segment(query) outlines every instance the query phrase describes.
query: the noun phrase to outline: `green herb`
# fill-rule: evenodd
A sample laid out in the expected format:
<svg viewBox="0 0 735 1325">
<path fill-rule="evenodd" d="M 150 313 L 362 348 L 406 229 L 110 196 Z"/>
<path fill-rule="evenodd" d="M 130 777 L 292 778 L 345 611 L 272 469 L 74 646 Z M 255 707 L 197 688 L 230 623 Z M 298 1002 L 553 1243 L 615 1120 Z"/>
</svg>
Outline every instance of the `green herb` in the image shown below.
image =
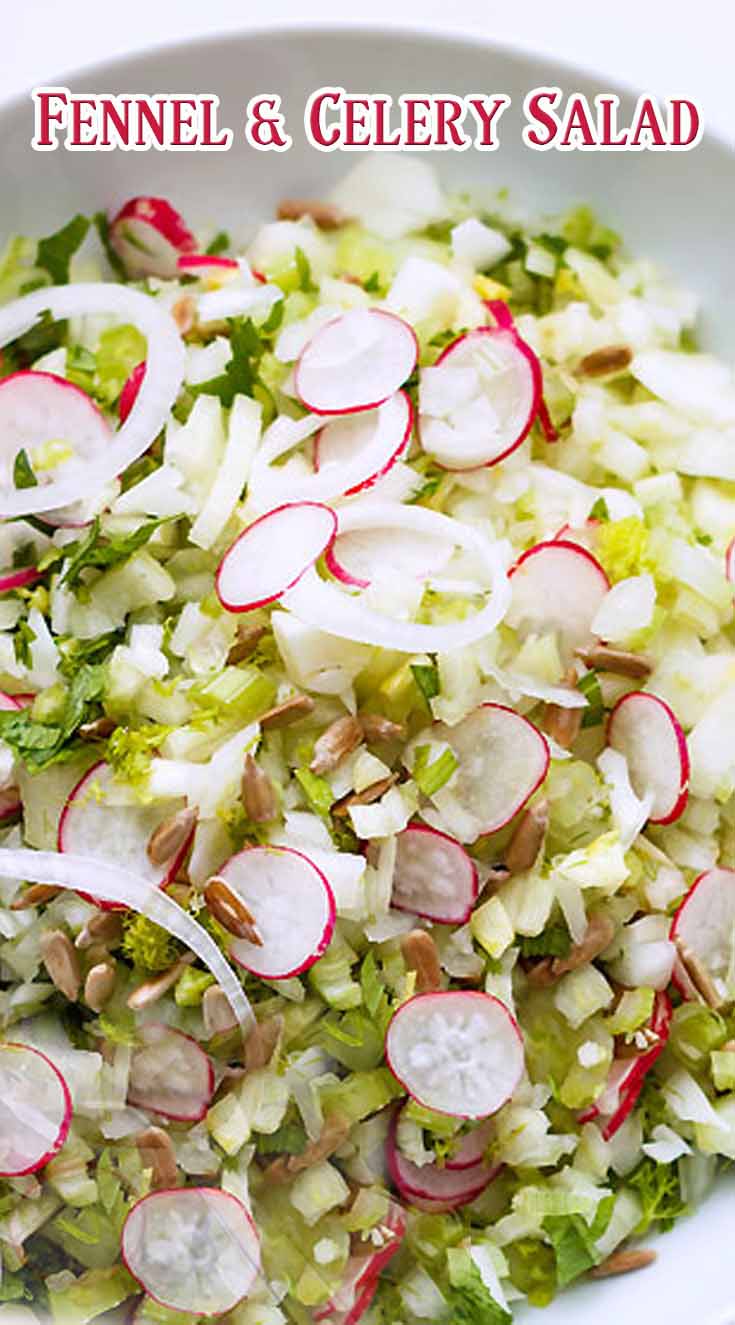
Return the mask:
<svg viewBox="0 0 735 1325">
<path fill-rule="evenodd" d="M 360 982 L 364 1005 L 371 1016 L 375 1016 L 385 992 L 385 986 L 378 970 L 374 951 L 370 949 L 363 961 L 360 970 Z"/>
<path fill-rule="evenodd" d="M 13 481 L 15 489 L 25 489 L 34 487 L 38 485 L 38 481 L 33 470 L 28 456 L 26 450 L 23 448 L 17 452 L 14 460 L 13 469 Z"/>
<path fill-rule="evenodd" d="M 322 818 L 328 818 L 330 810 L 335 798 L 330 785 L 326 780 L 314 774 L 307 768 L 296 769 L 295 775 L 304 792 L 310 807 Z"/>
<path fill-rule="evenodd" d="M 49 273 L 53 284 L 65 284 L 69 282 L 69 269 L 70 261 L 85 239 L 90 225 L 89 219 L 78 213 L 62 229 L 39 241 L 36 258 L 36 265 Z"/>
<path fill-rule="evenodd" d="M 226 231 L 222 230 L 217 232 L 214 237 L 204 251 L 208 255 L 215 256 L 220 254 L 231 247 L 230 234 Z"/>
<path fill-rule="evenodd" d="M 505 1249 L 509 1266 L 511 1280 L 515 1287 L 524 1293 L 532 1305 L 538 1307 L 547 1306 L 555 1296 L 557 1283 L 556 1276 L 556 1261 L 553 1249 L 536 1238 L 527 1237 L 511 1244 Z"/>
<path fill-rule="evenodd" d="M 118 726 L 111 734 L 107 744 L 107 759 L 121 780 L 138 787 L 148 776 L 152 757 L 172 728 L 150 723 L 141 728 L 130 728 L 126 726 Z"/>
<path fill-rule="evenodd" d="M 95 705 L 101 700 L 104 689 L 105 669 L 101 666 L 83 665 L 76 673 L 67 689 L 61 714 L 57 720 L 48 724 L 33 720 L 31 707 L 16 711 L 0 712 L 0 738 L 10 746 L 31 771 L 39 771 L 54 763 L 65 761 L 74 756 L 76 749 L 68 744 L 79 726 L 89 719 Z"/>
<path fill-rule="evenodd" d="M 430 701 L 440 693 L 440 685 L 438 668 L 433 664 L 411 664 L 411 670 L 414 680 L 430 711 Z"/>
<path fill-rule="evenodd" d="M 610 517 L 607 503 L 604 497 L 598 497 L 590 510 L 589 518 L 592 520 L 609 521 Z"/>
<path fill-rule="evenodd" d="M 633 1188 L 639 1198 L 643 1211 L 641 1221 L 636 1230 L 636 1236 L 643 1236 L 654 1222 L 658 1225 L 661 1231 L 672 1229 L 677 1219 L 689 1212 L 682 1196 L 677 1166 L 660 1164 L 646 1157 L 625 1180 L 627 1186 Z"/>
<path fill-rule="evenodd" d="M 558 1216 L 547 1216 L 543 1221 L 543 1227 L 550 1239 L 556 1259 L 556 1274 L 559 1287 L 564 1287 L 586 1272 L 598 1262 L 599 1258 L 595 1247 L 591 1229 L 579 1214 Z"/>
<path fill-rule="evenodd" d="M 381 281 L 379 272 L 377 270 L 372 272 L 370 276 L 363 282 L 363 289 L 368 293 L 380 294 L 382 289 Z"/>
<path fill-rule="evenodd" d="M 448 782 L 458 767 L 458 761 L 453 751 L 447 748 L 434 760 L 429 764 L 430 745 L 421 745 L 416 748 L 412 774 L 414 780 L 425 796 L 431 796 Z"/>
<path fill-rule="evenodd" d="M 577 687 L 584 696 L 587 702 L 587 706 L 582 715 L 582 727 L 585 728 L 599 725 L 604 719 L 604 702 L 599 679 L 595 671 L 591 670 L 583 674 L 577 682 Z"/>
<path fill-rule="evenodd" d="M 83 346 L 74 345 L 67 348 L 66 361 L 66 376 L 68 380 L 89 394 L 92 393 L 96 368 L 96 356 Z"/>
<path fill-rule="evenodd" d="M 215 395 L 225 407 L 229 408 L 238 394 L 253 397 L 255 388 L 259 385 L 258 368 L 260 360 L 267 346 L 251 319 L 236 318 L 229 320 L 230 340 L 232 355 L 221 375 L 188 388 L 193 395 Z"/>
<path fill-rule="evenodd" d="M 511 1325 L 512 1315 L 497 1303 L 490 1294 L 469 1252 L 464 1248 L 450 1248 L 447 1253 L 450 1286 L 447 1295 L 452 1325 Z"/>
<path fill-rule="evenodd" d="M 42 570 L 62 558 L 67 565 L 60 583 L 73 590 L 80 582 L 82 572 L 88 568 L 109 569 L 125 561 L 150 540 L 153 534 L 165 521 L 159 518 L 145 523 L 132 533 L 124 535 L 107 535 L 101 533 L 100 518 L 96 517 L 87 533 L 80 539 L 59 549 L 55 549 L 40 562 Z"/>
<path fill-rule="evenodd" d="M 67 637 L 56 641 L 60 654 L 59 671 L 66 680 L 71 681 L 82 665 L 105 662 L 116 645 L 124 641 L 125 630 L 121 628 L 87 640 L 82 640 L 75 637 Z"/>
<path fill-rule="evenodd" d="M 123 922 L 124 928 L 122 946 L 123 955 L 137 967 L 150 972 L 156 972 L 168 969 L 179 957 L 182 946 L 171 934 L 144 915 L 131 912 L 127 912 Z"/>
<path fill-rule="evenodd" d="M 308 1143 L 308 1138 L 301 1122 L 293 1121 L 286 1121 L 276 1131 L 270 1134 L 257 1133 L 255 1137 L 256 1147 L 256 1153 L 267 1156 L 278 1154 L 300 1155 L 305 1150 Z"/>
<path fill-rule="evenodd" d="M 108 218 L 104 212 L 96 212 L 92 219 L 107 259 L 110 266 L 117 278 L 124 282 L 127 278 L 126 270 L 123 262 L 110 243 Z"/>
<path fill-rule="evenodd" d="M 295 260 L 299 281 L 299 288 L 301 292 L 308 294 L 313 294 L 318 293 L 318 287 L 312 279 L 311 268 L 308 258 L 302 249 L 297 246 L 295 250 Z"/>
<path fill-rule="evenodd" d="M 40 357 L 60 347 L 64 343 L 67 327 L 66 321 L 55 320 L 49 310 L 42 310 L 34 326 L 3 349 L 0 376 L 6 376 L 13 372 L 26 368 Z M 24 517 L 29 523 L 32 517 Z"/>
<path fill-rule="evenodd" d="M 33 1299 L 33 1291 L 27 1283 L 23 1274 L 4 1271 L 0 1283 L 0 1302 L 10 1302 Z"/>
<path fill-rule="evenodd" d="M 563 958 L 568 955 L 571 947 L 571 938 L 565 925 L 559 924 L 552 924 L 535 937 L 519 936 L 520 955 L 524 958 L 549 957 L 556 957 Z"/>
<path fill-rule="evenodd" d="M 22 619 L 16 626 L 13 639 L 15 658 L 22 665 L 28 668 L 32 667 L 32 658 L 31 645 L 36 639 L 35 633 L 26 619 Z"/>
<path fill-rule="evenodd" d="M 442 220 L 429 223 L 425 228 L 423 232 L 426 238 L 430 239 L 435 242 L 444 243 L 449 243 L 451 238 L 451 233 L 456 223 L 450 217 Z"/>
</svg>

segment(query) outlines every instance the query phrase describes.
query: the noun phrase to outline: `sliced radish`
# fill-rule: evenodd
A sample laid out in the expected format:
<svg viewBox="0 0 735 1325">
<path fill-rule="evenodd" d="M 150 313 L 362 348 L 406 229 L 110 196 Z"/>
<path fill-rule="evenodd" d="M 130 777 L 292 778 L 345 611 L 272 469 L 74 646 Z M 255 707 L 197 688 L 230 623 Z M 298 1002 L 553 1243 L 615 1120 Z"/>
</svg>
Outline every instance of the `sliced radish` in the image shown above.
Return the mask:
<svg viewBox="0 0 735 1325">
<path fill-rule="evenodd" d="M 387 1063 L 398 1081 L 418 1103 L 442 1113 L 465 1118 L 481 1118 L 494 1113 L 511 1097 L 524 1071 L 523 1041 L 517 1022 L 502 1002 L 493 996 L 476 991 L 463 990 L 421 994 L 407 1000 L 393 1016 L 387 1031 L 385 1049 Z"/>
<path fill-rule="evenodd" d="M 0 1177 L 22 1176 L 34 1172 L 45 1165 L 62 1147 L 68 1134 L 72 1116 L 72 1103 L 68 1086 L 56 1066 L 40 1051 L 25 1045 L 5 1042 L 0 1044 Z"/>
<path fill-rule="evenodd" d="M 35 567 L 27 567 L 17 570 L 13 570 L 0 574 L 0 593 L 7 592 L 25 587 L 35 582 L 41 577 L 41 573 Z"/>
<path fill-rule="evenodd" d="M 646 1075 L 662 1053 L 669 1038 L 672 1014 L 672 1004 L 667 994 L 662 991 L 656 994 L 649 1029 L 660 1038 L 650 1050 L 633 1058 L 617 1059 L 613 1061 L 605 1088 L 594 1104 L 579 1116 L 579 1122 L 584 1123 L 600 1119 L 603 1138 L 609 1141 L 619 1129 L 635 1107 L 641 1093 Z"/>
<path fill-rule="evenodd" d="M 137 1202 L 128 1215 L 122 1230 L 121 1253 L 125 1266 L 149 1296 L 162 1306 L 178 1311 L 208 1316 L 221 1315 L 233 1309 L 250 1291 L 258 1276 L 260 1267 L 260 1242 L 252 1217 L 239 1199 L 222 1190 L 205 1186 L 153 1192 Z"/>
<path fill-rule="evenodd" d="M 471 857 L 455 839 L 425 824 L 413 823 L 397 836 L 397 852 L 393 877 L 392 906 L 440 923 L 463 924 L 468 920 L 478 895 L 479 885 L 477 869 Z"/>
<path fill-rule="evenodd" d="M 681 816 L 687 804 L 690 767 L 687 743 L 682 727 L 668 704 L 656 696 L 641 692 L 632 692 L 623 696 L 614 707 L 609 717 L 607 735 L 608 743 L 626 757 L 631 783 L 637 796 L 642 797 L 651 792 L 654 798 L 650 818 L 652 823 L 669 824 Z"/>
<path fill-rule="evenodd" d="M 87 771 L 72 790 L 60 816 L 57 838 L 57 849 L 61 852 L 82 855 L 90 859 L 107 860 L 113 843 L 116 862 L 124 869 L 137 875 L 150 885 L 161 887 L 173 880 L 188 850 L 194 829 L 179 850 L 163 865 L 152 865 L 147 853 L 147 846 L 152 834 L 171 810 L 167 805 L 117 804 L 114 795 L 114 770 L 102 760 Z M 121 909 L 113 904 L 99 901 L 101 908 Z M 95 901 L 93 892 L 84 895 Z M 94 879 L 90 877 L 89 883 L 93 887 Z"/>
<path fill-rule="evenodd" d="M 395 449 L 379 470 L 345 490 L 344 495 L 351 495 L 370 487 L 386 473 L 403 453 L 408 444 L 413 424 L 413 406 L 408 393 L 400 389 L 374 410 L 337 417 L 320 430 L 314 441 L 314 469 L 319 472 L 331 466 L 345 467 L 352 464 L 373 445 L 377 430 L 385 433 L 390 429 L 397 442 Z M 393 402 L 389 413 L 387 406 Z"/>
<path fill-rule="evenodd" d="M 148 1023 L 138 1030 L 141 1047 L 134 1050 L 130 1067 L 128 1098 L 130 1104 L 178 1122 L 196 1122 L 204 1118 L 212 1098 L 215 1084 L 213 1065 L 205 1052 L 193 1038 L 164 1024 Z"/>
<path fill-rule="evenodd" d="M 346 511 L 338 516 L 340 531 L 327 555 L 326 563 L 331 573 L 342 582 L 356 587 L 367 588 L 375 577 L 389 577 L 393 574 L 425 580 L 445 568 L 454 553 L 452 542 L 445 538 L 435 537 L 416 530 L 378 527 L 342 532 Z"/>
<path fill-rule="evenodd" d="M 474 614 L 448 624 L 429 624 L 395 620 L 366 605 L 359 595 L 348 595 L 332 581 L 323 580 L 312 566 L 297 585 L 284 596 L 284 606 L 303 622 L 342 638 L 402 652 L 445 652 L 485 637 L 495 628 L 506 612 L 510 594 L 510 586 L 505 571 L 505 557 L 502 545 L 491 543 L 475 529 L 457 520 L 419 506 L 366 500 L 353 503 L 338 511 L 339 532 L 362 530 L 409 530 L 451 543 L 470 558 L 480 583 L 486 585 L 489 597 L 484 606 Z"/>
<path fill-rule="evenodd" d="M 414 331 L 406 321 L 384 310 L 359 308 L 352 310 L 323 325 L 311 338 L 302 352 L 295 369 L 296 392 L 306 408 L 323 415 L 352 413 L 374 408 L 398 390 L 410 375 L 416 363 L 418 346 Z"/>
<path fill-rule="evenodd" d="M 32 370 L 24 370 L 12 374 L 0 381 L 0 433 L 2 451 L 0 487 L 12 487 L 13 462 L 20 451 L 25 450 L 33 464 L 34 449 L 48 442 L 60 442 L 68 444 L 76 463 L 84 463 L 112 438 L 112 429 L 94 401 L 80 388 L 56 374 Z M 42 484 L 45 476 L 41 471 L 37 476 Z M 71 461 L 63 461 L 62 468 Z"/>
<path fill-rule="evenodd" d="M 330 885 L 321 870 L 304 854 L 289 847 L 250 847 L 231 857 L 218 873 L 251 913 L 262 942 L 260 946 L 243 939 L 237 939 L 229 945 L 229 955 L 239 965 L 264 979 L 286 979 L 310 968 L 326 950 L 332 938 L 336 914 L 334 897 Z"/>
<path fill-rule="evenodd" d="M 399 1249 L 404 1237 L 407 1223 L 405 1214 L 397 1202 L 391 1201 L 385 1218 L 379 1225 L 381 1245 L 361 1255 L 352 1255 L 348 1258 L 340 1285 L 328 1302 L 313 1311 L 313 1321 L 327 1325 L 356 1325 L 370 1305 L 377 1289 L 380 1274 Z"/>
<path fill-rule="evenodd" d="M 214 273 L 226 271 L 239 271 L 239 264 L 236 259 L 218 255 L 195 253 L 186 253 L 178 257 L 177 262 L 178 270 L 188 274 L 205 276 L 210 271 Z"/>
<path fill-rule="evenodd" d="M 672 941 L 679 939 L 694 955 L 704 968 L 723 997 L 728 998 L 727 981 L 731 967 L 733 944 L 735 937 L 735 871 L 724 867 L 716 867 L 701 874 L 694 882 L 675 914 L 671 925 L 670 936 Z M 685 997 L 691 998 L 690 985 L 679 977 L 675 965 L 673 980 Z"/>
<path fill-rule="evenodd" d="M 508 624 L 526 634 L 557 632 L 564 650 L 570 654 L 577 648 L 589 646 L 594 640 L 591 623 L 610 586 L 607 575 L 597 560 L 587 549 L 567 540 L 558 538 L 537 544 L 524 552 L 510 571 L 512 594 L 511 605 L 506 618 Z"/>
<path fill-rule="evenodd" d="M 327 501 L 369 488 L 393 468 L 403 453 L 411 433 L 413 414 L 410 400 L 405 392 L 399 390 L 376 408 L 354 418 L 355 429 L 348 429 L 349 447 L 341 460 L 323 461 L 317 472 L 308 472 L 300 455 L 284 464 L 274 464 L 322 426 L 321 416 L 311 414 L 300 420 L 279 418 L 269 428 L 255 457 L 249 480 L 248 493 L 250 500 L 260 509 L 281 503 L 285 499 Z"/>
<path fill-rule="evenodd" d="M 166 199 L 151 197 L 135 197 L 126 202 L 109 225 L 109 242 L 125 266 L 128 275 L 134 277 L 156 276 L 166 280 L 176 276 L 179 256 L 196 251 L 196 240 L 181 216 Z"/>
<path fill-rule="evenodd" d="M 134 405 L 141 387 L 146 370 L 146 361 L 142 361 L 133 368 L 122 389 L 118 404 L 118 416 L 121 423 L 125 422 Z"/>
<path fill-rule="evenodd" d="M 280 506 L 253 522 L 228 550 L 219 565 L 216 577 L 217 594 L 224 607 L 231 612 L 249 611 L 275 601 L 295 585 L 333 541 L 337 528 L 337 517 L 329 507 L 313 502 L 298 502 Z"/>
<path fill-rule="evenodd" d="M 726 577 L 731 583 L 735 583 L 735 538 L 733 538 L 728 545 L 725 555 L 725 573 Z"/>
<path fill-rule="evenodd" d="M 493 1121 L 489 1119 L 472 1128 L 464 1135 L 457 1150 L 454 1155 L 447 1158 L 445 1167 L 450 1170 L 463 1170 L 480 1164 L 493 1137 L 494 1131 Z"/>
<path fill-rule="evenodd" d="M 460 470 L 494 465 L 509 455 L 525 440 L 538 413 L 541 400 L 542 376 L 538 358 L 510 324 L 479 327 L 460 336 L 445 349 L 433 367 L 422 369 L 420 405 L 420 437 L 422 448 L 447 469 Z"/>
<path fill-rule="evenodd" d="M 439 1202 L 446 1207 L 457 1208 L 474 1200 L 498 1174 L 500 1167 L 478 1162 L 463 1168 L 441 1167 L 434 1162 L 419 1167 L 404 1156 L 397 1143 L 397 1123 L 400 1111 L 394 1114 L 386 1143 L 386 1156 L 391 1180 L 401 1196 L 411 1203 L 417 1199 L 424 1201 Z"/>
<path fill-rule="evenodd" d="M 0 711 L 7 711 L 16 710 L 25 706 L 18 702 L 18 698 L 0 690 Z"/>
<path fill-rule="evenodd" d="M 464 813 L 476 837 L 497 831 L 516 815 L 543 781 L 548 770 L 550 755 L 546 738 L 531 722 L 507 707 L 487 702 L 452 728 L 439 723 L 430 728 L 432 736 L 448 744 L 457 758 L 458 767 L 448 788 L 453 801 Z"/>
</svg>

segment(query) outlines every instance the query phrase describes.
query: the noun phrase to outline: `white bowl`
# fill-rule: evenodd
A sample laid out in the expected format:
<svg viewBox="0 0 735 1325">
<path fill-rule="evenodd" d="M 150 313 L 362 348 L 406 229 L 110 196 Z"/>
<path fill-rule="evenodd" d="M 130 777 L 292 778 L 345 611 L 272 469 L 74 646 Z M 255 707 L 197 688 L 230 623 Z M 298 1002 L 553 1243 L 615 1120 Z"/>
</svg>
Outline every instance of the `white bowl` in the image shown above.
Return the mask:
<svg viewBox="0 0 735 1325">
<path fill-rule="evenodd" d="M 230 152 L 33 153 L 31 98 L 20 98 L 0 109 L 0 242 L 11 232 L 47 235 L 74 213 L 112 207 L 134 194 L 167 195 L 195 225 L 210 221 L 239 235 L 270 214 L 279 196 L 317 196 L 353 162 L 354 154 L 320 153 L 306 144 L 302 112 L 308 93 L 321 86 L 343 86 L 354 92 L 507 92 L 513 100 L 501 123 L 501 148 L 496 152 L 435 153 L 443 179 L 463 187 L 508 186 L 514 199 L 532 212 L 556 210 L 589 201 L 604 220 L 621 231 L 630 250 L 655 259 L 703 299 L 703 340 L 721 353 L 735 352 L 735 265 L 732 261 L 732 218 L 735 213 L 735 158 L 724 144 L 709 136 L 692 152 L 533 152 L 522 146 L 522 101 L 529 88 L 559 85 L 565 93 L 609 91 L 610 84 L 552 61 L 533 58 L 477 40 L 425 35 L 413 32 L 308 27 L 219 37 L 165 48 L 96 67 L 57 81 L 77 92 L 214 92 L 221 97 L 220 122 L 236 130 Z M 565 1293 L 541 1315 L 531 1309 L 517 1311 L 516 1320 L 549 1325 L 675 1325 L 735 1325 L 735 1279 L 729 1260 L 733 1232 L 732 1178 L 726 1175 L 700 1212 L 658 1241 L 659 1260 L 640 1274 L 581 1286 Z M 256 91 L 280 92 L 294 146 L 287 153 L 257 152 L 246 146 L 241 134 L 245 104 Z M 622 92 L 621 123 L 630 114 L 634 98 Z"/>
</svg>

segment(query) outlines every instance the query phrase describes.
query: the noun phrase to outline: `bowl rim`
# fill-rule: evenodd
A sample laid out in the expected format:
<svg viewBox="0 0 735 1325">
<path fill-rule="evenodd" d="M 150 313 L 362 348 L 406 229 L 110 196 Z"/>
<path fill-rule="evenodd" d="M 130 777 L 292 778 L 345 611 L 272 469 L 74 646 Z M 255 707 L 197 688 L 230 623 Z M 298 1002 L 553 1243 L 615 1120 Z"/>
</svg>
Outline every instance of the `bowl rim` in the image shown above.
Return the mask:
<svg viewBox="0 0 735 1325">
<path fill-rule="evenodd" d="M 0 120 L 26 108 L 33 86 L 55 87 L 78 83 L 82 78 L 94 82 L 111 77 L 128 62 L 151 62 L 167 53 L 175 56 L 191 47 L 214 48 L 223 42 L 262 39 L 281 43 L 306 36 L 333 39 L 387 37 L 416 41 L 427 47 L 440 47 L 451 43 L 492 51 L 505 60 L 519 60 L 538 70 L 539 81 L 532 86 L 549 85 L 543 81 L 544 68 L 551 67 L 567 78 L 582 77 L 588 80 L 601 79 L 601 89 L 627 98 L 647 94 L 646 90 L 616 75 L 609 78 L 600 68 L 568 59 L 563 54 L 547 57 L 539 47 L 526 48 L 512 42 L 495 40 L 484 34 L 449 24 L 427 30 L 417 22 L 377 23 L 340 23 L 327 19 L 296 19 L 284 24 L 254 22 L 249 26 L 218 27 L 215 31 L 188 36 L 173 41 L 165 40 L 70 68 L 59 73 L 55 78 L 37 83 L 6 99 L 0 94 Z M 735 137 L 731 143 L 723 133 L 705 121 L 702 136 L 697 146 L 709 145 L 735 158 Z M 671 93 L 653 89 L 649 94 L 660 100 Z"/>
</svg>

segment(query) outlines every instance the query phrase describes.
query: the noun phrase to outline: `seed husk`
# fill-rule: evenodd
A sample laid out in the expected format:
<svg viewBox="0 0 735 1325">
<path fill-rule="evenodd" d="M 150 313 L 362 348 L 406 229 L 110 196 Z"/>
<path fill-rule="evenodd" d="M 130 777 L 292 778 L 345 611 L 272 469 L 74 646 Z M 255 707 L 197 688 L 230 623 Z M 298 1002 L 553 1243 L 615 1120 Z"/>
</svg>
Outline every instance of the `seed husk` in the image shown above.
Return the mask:
<svg viewBox="0 0 735 1325">
<path fill-rule="evenodd" d="M 543 799 L 524 811 L 517 824 L 505 853 L 504 865 L 510 875 L 524 872 L 532 868 L 542 850 L 548 827 L 549 817 L 547 800 Z"/>
<path fill-rule="evenodd" d="M 63 890 L 54 885 L 32 884 L 27 886 L 22 894 L 12 902 L 9 909 L 13 911 L 20 911 L 49 902 L 59 895 Z"/>
<path fill-rule="evenodd" d="M 581 375 L 588 377 L 601 377 L 625 371 L 630 365 L 633 359 L 633 351 L 626 345 L 612 345 L 598 349 L 585 356 L 580 360 L 577 371 Z"/>
<path fill-rule="evenodd" d="M 79 993 L 81 982 L 81 973 L 78 955 L 68 935 L 61 930 L 46 930 L 41 934 L 40 947 L 42 961 L 53 984 L 70 1002 L 76 1002 Z"/>
<path fill-rule="evenodd" d="M 588 668 L 606 671 L 633 679 L 646 679 L 653 672 L 653 661 L 645 655 L 617 649 L 602 645 L 597 645 L 592 647 L 576 649 L 576 655 Z"/>
<path fill-rule="evenodd" d="M 236 665 L 251 656 L 255 651 L 260 641 L 266 632 L 266 627 L 262 625 L 253 625 L 238 628 L 237 637 L 227 654 L 226 661 L 227 665 Z"/>
<path fill-rule="evenodd" d="M 117 724 L 111 717 L 103 716 L 82 725 L 77 729 L 77 735 L 83 740 L 89 742 L 106 740 L 116 728 Z"/>
<path fill-rule="evenodd" d="M 649 1249 L 622 1249 L 613 1253 L 588 1272 L 591 1278 L 603 1278 L 631 1272 L 651 1265 L 657 1258 L 657 1253 Z"/>
<path fill-rule="evenodd" d="M 697 994 L 704 1003 L 714 1010 L 719 1010 L 723 1005 L 723 1000 L 718 993 L 708 972 L 695 953 L 678 935 L 674 940 L 678 955 L 687 976 Z"/>
<path fill-rule="evenodd" d="M 226 995 L 219 985 L 215 984 L 205 990 L 202 1000 L 202 1011 L 205 1033 L 207 1038 L 233 1030 L 238 1024 Z"/>
<path fill-rule="evenodd" d="M 241 801 L 248 819 L 255 824 L 269 823 L 276 818 L 278 811 L 278 801 L 272 781 L 260 767 L 251 753 L 246 753 L 241 781 Z"/>
<path fill-rule="evenodd" d="M 312 220 L 319 229 L 326 231 L 333 231 L 349 224 L 350 220 L 336 205 L 324 201 L 293 198 L 282 199 L 278 206 L 277 214 L 278 220 L 298 221 L 306 217 Z"/>
<path fill-rule="evenodd" d="M 300 694 L 296 694 L 267 711 L 258 719 L 261 730 L 267 731 L 283 728 L 291 725 L 310 715 L 315 707 L 314 701 L 311 697 Z"/>
<path fill-rule="evenodd" d="M 283 1032 L 284 1024 L 284 1019 L 280 1014 L 276 1014 L 256 1024 L 245 1042 L 245 1066 L 248 1071 L 254 1071 L 269 1065 L 277 1048 Z"/>
<path fill-rule="evenodd" d="M 582 940 L 572 946 L 567 956 L 563 958 L 554 958 L 552 964 L 552 973 L 556 979 L 591 962 L 607 948 L 615 935 L 615 922 L 610 916 L 602 912 L 597 912 L 589 916 L 586 932 Z"/>
<path fill-rule="evenodd" d="M 581 729 L 583 708 L 566 708 L 549 702 L 545 708 L 543 723 L 543 729 L 562 749 L 570 749 L 576 740 Z"/>
<path fill-rule="evenodd" d="M 244 939 L 256 946 L 262 946 L 263 940 L 258 931 L 255 918 L 245 904 L 232 890 L 225 880 L 215 875 L 207 883 L 204 890 L 205 904 L 215 920 L 237 938 Z"/>
<path fill-rule="evenodd" d="M 75 946 L 80 950 L 85 950 L 98 943 L 108 946 L 115 946 L 122 940 L 123 930 L 122 918 L 119 912 L 99 910 L 92 914 L 75 940 Z"/>
<path fill-rule="evenodd" d="M 394 785 L 397 779 L 396 774 L 391 774 L 378 780 L 359 792 L 350 792 L 333 803 L 331 810 L 332 815 L 343 818 L 347 816 L 351 807 L 372 804 Z"/>
<path fill-rule="evenodd" d="M 146 849 L 149 860 L 154 866 L 164 866 L 185 845 L 198 819 L 198 811 L 196 807 L 187 807 L 170 816 L 157 826 L 151 835 Z"/>
<path fill-rule="evenodd" d="M 362 728 L 365 741 L 369 744 L 404 740 L 406 735 L 406 729 L 404 724 L 394 722 L 380 714 L 374 713 L 360 713 L 357 718 Z"/>
<path fill-rule="evenodd" d="M 195 960 L 194 954 L 187 953 L 165 971 L 150 978 L 139 985 L 129 996 L 127 1000 L 127 1006 L 132 1010 L 140 1010 L 156 1003 L 175 985 L 183 970 Z"/>
<path fill-rule="evenodd" d="M 84 985 L 84 1002 L 95 1012 L 100 1012 L 113 993 L 116 982 L 116 972 L 114 964 L 108 961 L 102 961 L 91 967 L 86 977 Z"/>
<path fill-rule="evenodd" d="M 184 295 L 174 303 L 171 309 L 171 313 L 179 331 L 182 336 L 190 332 L 194 325 L 196 318 L 196 306 L 193 299 L 190 295 Z"/>
<path fill-rule="evenodd" d="M 416 993 L 433 992 L 441 988 L 441 969 L 437 947 L 432 937 L 426 930 L 414 929 L 403 935 L 400 941 L 401 950 L 407 970 L 416 972 Z"/>
<path fill-rule="evenodd" d="M 288 1182 L 299 1173 L 330 1157 L 337 1151 L 349 1135 L 350 1122 L 338 1114 L 334 1114 L 327 1117 L 319 1137 L 309 1143 L 301 1154 L 280 1156 L 270 1164 L 266 1170 L 267 1179 L 271 1182 L 280 1183 Z"/>
<path fill-rule="evenodd" d="M 170 1136 L 161 1128 L 152 1126 L 135 1135 L 135 1143 L 140 1155 L 144 1169 L 151 1169 L 151 1186 L 155 1189 L 167 1189 L 179 1185 L 179 1177 L 174 1146 Z"/>
<path fill-rule="evenodd" d="M 333 722 L 322 734 L 315 743 L 310 769 L 314 774 L 319 775 L 333 771 L 345 757 L 353 751 L 363 740 L 363 731 L 359 720 L 351 715 L 344 715 Z"/>
</svg>

